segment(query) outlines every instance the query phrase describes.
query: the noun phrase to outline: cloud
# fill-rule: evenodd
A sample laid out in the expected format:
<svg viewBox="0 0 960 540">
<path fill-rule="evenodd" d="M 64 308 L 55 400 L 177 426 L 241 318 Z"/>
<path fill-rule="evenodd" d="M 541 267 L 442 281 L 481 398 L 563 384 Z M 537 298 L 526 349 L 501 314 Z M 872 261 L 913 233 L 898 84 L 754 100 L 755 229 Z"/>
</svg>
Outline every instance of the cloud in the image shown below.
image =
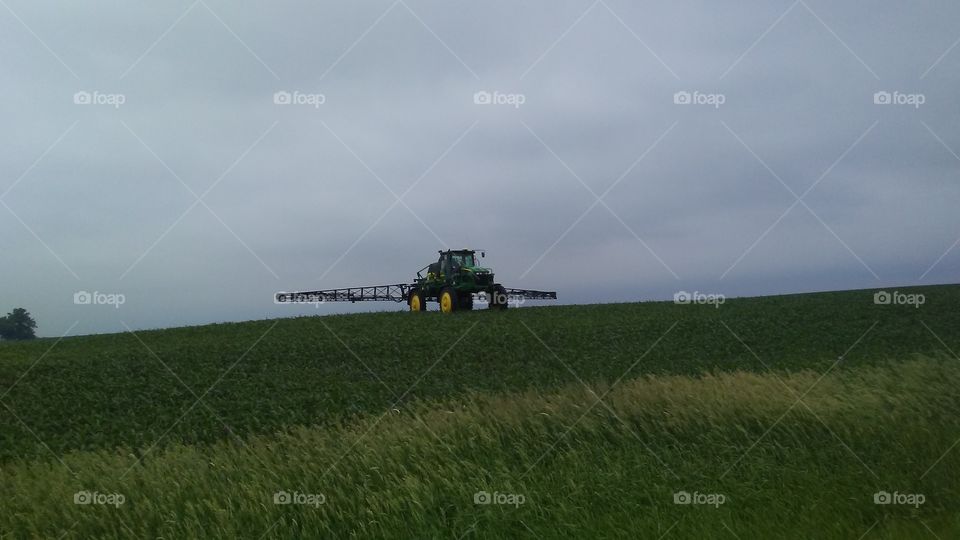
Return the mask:
<svg viewBox="0 0 960 540">
<path fill-rule="evenodd" d="M 484 247 L 500 281 L 512 286 L 559 290 L 561 300 L 581 302 L 670 298 L 680 288 L 738 295 L 953 281 L 960 249 L 947 251 L 960 235 L 957 201 L 957 62 L 949 7 L 904 6 L 879 10 L 818 2 L 725 6 L 693 1 L 654 6 L 607 0 L 581 3 L 513 2 L 434 4 L 415 1 L 354 4 L 281 2 L 259 7 L 216 2 L 145 5 L 83 4 L 49 12 L 35 3 L 10 2 L 11 13 L 0 13 L 5 76 L 0 83 L 4 180 L 0 185 L 0 246 L 4 252 L 0 298 L 34 312 L 43 335 L 58 335 L 79 320 L 73 333 L 122 331 L 122 321 L 137 328 L 268 317 L 319 310 L 273 305 L 273 291 L 408 281 L 443 245 Z M 126 294 L 120 310 L 73 305 L 72 294 L 81 290 Z M 877 91 L 924 95 L 922 106 L 873 103 Z M 301 103 L 276 104 L 275 92 L 306 96 Z M 76 92 L 89 92 L 92 103 L 74 103 Z M 476 92 L 489 92 L 492 103 L 475 103 Z M 673 102 L 677 92 L 690 93 L 691 104 Z M 323 313 L 357 306 L 322 306 Z"/>
</svg>

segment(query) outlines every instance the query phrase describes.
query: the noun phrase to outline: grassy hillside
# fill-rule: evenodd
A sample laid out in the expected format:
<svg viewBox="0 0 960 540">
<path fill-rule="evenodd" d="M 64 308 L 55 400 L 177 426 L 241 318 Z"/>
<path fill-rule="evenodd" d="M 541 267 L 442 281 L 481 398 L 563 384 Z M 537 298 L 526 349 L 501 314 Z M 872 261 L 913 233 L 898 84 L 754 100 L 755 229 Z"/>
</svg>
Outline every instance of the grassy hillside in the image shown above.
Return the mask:
<svg viewBox="0 0 960 540">
<path fill-rule="evenodd" d="M 376 536 L 459 537 L 582 536 L 722 537 L 728 528 L 740 537 L 885 537 L 956 536 L 960 529 L 957 471 L 960 455 L 947 451 L 960 436 L 960 361 L 951 353 L 960 349 L 960 286 L 899 289 L 926 296 L 922 307 L 873 304 L 873 290 L 730 300 L 720 307 L 658 303 L 555 307 L 453 315 L 393 313 L 291 319 L 73 338 L 0 346 L 0 481 L 19 496 L 0 502 L 0 535 L 39 536 L 289 537 L 293 535 Z M 73 494 L 82 491 L 124 494 L 120 507 L 73 504 Z M 874 492 L 923 493 L 923 505 L 874 505 Z M 323 495 L 323 505 L 274 505 L 271 497 L 279 491 Z M 717 506 L 674 504 L 673 494 L 681 491 L 726 499 Z M 523 505 L 473 504 L 478 491 L 487 491 Z"/>
<path fill-rule="evenodd" d="M 0 415 L 0 460 L 29 455 L 47 455 L 38 438 L 56 453 L 127 445 L 136 448 L 173 442 L 206 443 L 236 435 L 272 432 L 289 424 L 334 424 L 346 415 L 378 413 L 410 389 L 404 400 L 449 398 L 467 391 L 508 391 L 531 388 L 549 389 L 578 380 L 616 380 L 633 365 L 627 377 L 647 373 L 696 374 L 706 370 L 826 369 L 850 349 L 839 368 L 947 350 L 936 337 L 960 352 L 960 286 L 909 289 L 927 295 L 923 307 L 873 305 L 872 290 L 730 300 L 719 308 L 668 303 L 573 306 L 513 310 L 505 313 L 471 312 L 445 318 L 439 314 L 382 313 L 263 321 L 65 339 L 51 349 L 54 339 L 25 344 L 0 343 L 0 392 L 7 392 L 1 400 L 30 426 L 28 431 L 10 412 Z M 192 406 L 209 388 L 202 405 Z"/>
</svg>

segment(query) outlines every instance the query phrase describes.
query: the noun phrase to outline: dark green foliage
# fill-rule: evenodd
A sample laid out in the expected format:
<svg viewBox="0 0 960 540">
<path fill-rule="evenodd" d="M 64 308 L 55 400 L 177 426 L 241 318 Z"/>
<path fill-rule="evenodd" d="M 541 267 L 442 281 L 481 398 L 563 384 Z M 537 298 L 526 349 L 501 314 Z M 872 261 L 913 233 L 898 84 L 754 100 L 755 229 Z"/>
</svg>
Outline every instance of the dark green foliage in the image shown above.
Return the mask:
<svg viewBox="0 0 960 540">
<path fill-rule="evenodd" d="M 30 315 L 24 308 L 15 308 L 12 312 L 8 313 L 6 317 L 0 318 L 0 339 L 7 340 L 30 340 L 35 338 L 35 331 L 37 324 Z"/>
</svg>

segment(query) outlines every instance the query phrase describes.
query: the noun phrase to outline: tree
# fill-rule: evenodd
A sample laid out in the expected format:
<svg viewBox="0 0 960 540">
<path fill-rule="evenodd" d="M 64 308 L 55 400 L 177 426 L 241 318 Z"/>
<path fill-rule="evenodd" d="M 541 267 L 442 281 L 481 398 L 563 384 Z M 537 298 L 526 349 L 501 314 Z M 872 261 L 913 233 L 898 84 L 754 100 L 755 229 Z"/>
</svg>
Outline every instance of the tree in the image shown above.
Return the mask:
<svg viewBox="0 0 960 540">
<path fill-rule="evenodd" d="M 7 340 L 28 340 L 36 337 L 34 331 L 37 326 L 36 322 L 24 308 L 15 308 L 12 312 L 8 313 L 6 317 L 0 318 L 0 338 Z"/>
</svg>

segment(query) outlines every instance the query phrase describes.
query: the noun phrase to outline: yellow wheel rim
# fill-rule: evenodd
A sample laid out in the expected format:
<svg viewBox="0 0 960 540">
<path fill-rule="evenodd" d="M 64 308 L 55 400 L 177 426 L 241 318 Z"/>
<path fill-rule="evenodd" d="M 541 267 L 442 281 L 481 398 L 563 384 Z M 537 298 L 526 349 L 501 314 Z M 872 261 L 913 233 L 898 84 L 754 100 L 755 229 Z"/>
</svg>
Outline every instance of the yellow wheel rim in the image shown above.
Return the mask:
<svg viewBox="0 0 960 540">
<path fill-rule="evenodd" d="M 410 311 L 421 311 L 421 303 L 419 294 L 411 295 L 410 304 Z"/>
<path fill-rule="evenodd" d="M 448 313 L 453 311 L 453 300 L 451 294 L 448 292 L 444 292 L 441 296 L 440 304 L 442 312 Z"/>
</svg>

